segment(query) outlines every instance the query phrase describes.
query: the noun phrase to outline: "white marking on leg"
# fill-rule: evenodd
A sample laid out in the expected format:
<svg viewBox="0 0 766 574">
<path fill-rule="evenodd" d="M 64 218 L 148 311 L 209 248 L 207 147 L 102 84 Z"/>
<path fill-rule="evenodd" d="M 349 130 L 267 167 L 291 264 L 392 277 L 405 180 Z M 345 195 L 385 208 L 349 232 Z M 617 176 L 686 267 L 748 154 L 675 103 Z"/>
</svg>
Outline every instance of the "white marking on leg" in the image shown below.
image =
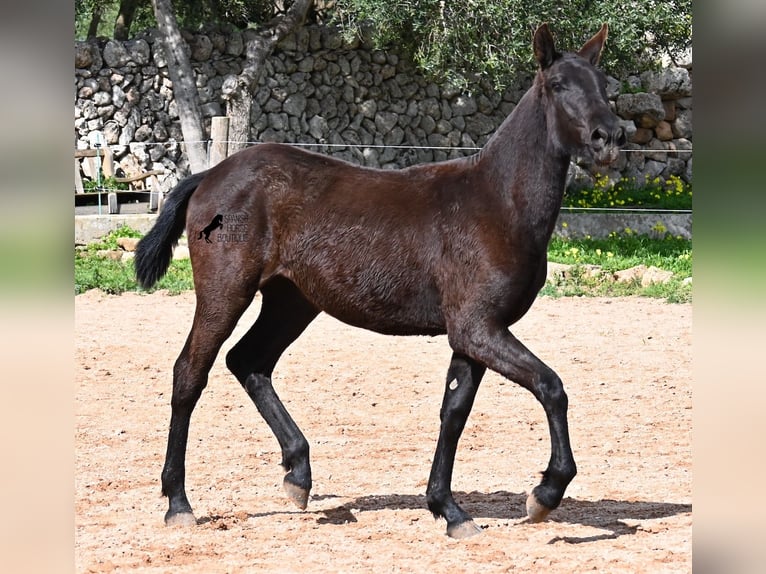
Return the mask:
<svg viewBox="0 0 766 574">
<path fill-rule="evenodd" d="M 454 391 L 455 390 L 457 389 L 459 384 L 457 379 L 453 379 L 449 384 L 449 389 Z"/>
</svg>

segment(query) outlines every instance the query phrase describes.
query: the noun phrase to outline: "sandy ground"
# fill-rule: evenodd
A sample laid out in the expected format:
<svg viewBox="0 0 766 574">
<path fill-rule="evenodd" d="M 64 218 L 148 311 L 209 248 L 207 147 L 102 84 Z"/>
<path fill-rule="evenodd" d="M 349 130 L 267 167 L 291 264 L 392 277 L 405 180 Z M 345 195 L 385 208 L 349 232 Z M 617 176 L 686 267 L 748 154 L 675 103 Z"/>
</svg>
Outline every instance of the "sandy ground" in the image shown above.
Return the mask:
<svg viewBox="0 0 766 574">
<path fill-rule="evenodd" d="M 486 375 L 459 447 L 453 485 L 456 498 L 485 530 L 481 535 L 459 542 L 446 537 L 444 521 L 435 521 L 427 510 L 424 494 L 439 425 L 438 414 L 450 352 L 445 338 L 394 338 L 352 329 L 322 314 L 287 352 L 275 372 L 275 388 L 311 443 L 314 486 L 307 511 L 300 511 L 283 496 L 278 444 L 246 395 L 225 368 L 222 352 L 212 371 L 207 388 L 193 416 L 187 459 L 187 491 L 199 522 L 195 528 L 165 528 L 159 478 L 164 458 L 173 364 L 191 324 L 194 293 L 108 296 L 93 290 L 76 298 L 76 439 L 75 512 L 77 572 L 389 572 L 691 572 L 692 531 L 691 412 L 691 307 L 647 299 L 540 298 L 513 332 L 562 376 L 570 399 L 570 431 L 579 471 L 560 507 L 542 524 L 527 524 L 524 519 L 524 501 L 550 456 L 548 433 L 542 408 L 528 392 L 492 373 Z M 257 300 L 222 351 L 227 351 L 257 315 Z"/>
</svg>

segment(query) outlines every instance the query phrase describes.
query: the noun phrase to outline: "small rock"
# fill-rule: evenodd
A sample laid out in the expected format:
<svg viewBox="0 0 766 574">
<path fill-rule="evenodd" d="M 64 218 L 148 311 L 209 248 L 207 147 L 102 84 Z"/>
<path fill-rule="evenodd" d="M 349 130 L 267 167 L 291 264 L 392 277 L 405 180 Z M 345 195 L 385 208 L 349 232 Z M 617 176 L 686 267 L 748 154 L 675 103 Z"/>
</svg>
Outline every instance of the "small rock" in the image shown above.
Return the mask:
<svg viewBox="0 0 766 574">
<path fill-rule="evenodd" d="M 674 274 L 670 271 L 663 270 L 653 266 L 650 266 L 645 272 L 641 278 L 641 285 L 645 287 L 655 283 L 665 284 L 670 280 L 673 275 Z"/>
<path fill-rule="evenodd" d="M 329 126 L 326 119 L 319 115 L 314 115 L 309 121 L 309 132 L 315 139 L 319 140 L 323 140 L 326 136 L 329 130 Z"/>
<path fill-rule="evenodd" d="M 97 256 L 106 258 L 118 261 L 122 259 L 122 251 L 114 250 L 97 250 Z"/>
<path fill-rule="evenodd" d="M 641 285 L 645 287 L 654 283 L 667 283 L 674 273 L 660 269 L 654 266 L 648 267 L 642 264 L 631 268 L 619 271 L 614 274 L 615 281 L 621 283 L 633 281 L 639 281 Z"/>
<path fill-rule="evenodd" d="M 307 99 L 304 95 L 295 93 L 289 96 L 285 99 L 283 106 L 283 110 L 290 116 L 300 117 L 306 109 L 307 103 Z"/>
<path fill-rule="evenodd" d="M 121 237 L 117 239 L 117 244 L 125 251 L 130 252 L 134 252 L 138 243 L 140 239 L 139 238 L 125 237 Z"/>
<path fill-rule="evenodd" d="M 654 129 L 657 138 L 661 141 L 668 141 L 673 139 L 673 133 L 671 124 L 663 119 Z"/>
<path fill-rule="evenodd" d="M 582 265 L 583 272 L 583 276 L 587 278 L 596 278 L 601 276 L 603 271 L 601 267 L 597 265 L 591 264 Z"/>
<path fill-rule="evenodd" d="M 647 92 L 655 93 L 670 99 L 690 96 L 692 92 L 692 83 L 690 73 L 684 68 L 674 67 L 672 68 L 666 68 L 660 71 L 648 71 L 641 74 L 641 81 L 644 88 Z"/>
<path fill-rule="evenodd" d="M 103 50 L 103 60 L 110 68 L 120 68 L 126 65 L 131 58 L 122 42 L 109 40 Z"/>
<path fill-rule="evenodd" d="M 657 94 L 643 93 L 635 94 L 621 94 L 616 101 L 616 110 L 619 116 L 625 119 L 633 119 L 639 127 L 649 128 L 653 128 L 661 121 L 665 119 L 665 109 L 662 103 L 662 99 Z"/>
<path fill-rule="evenodd" d="M 644 273 L 646 272 L 647 268 L 646 266 L 642 264 L 634 267 L 619 271 L 614 273 L 614 278 L 616 282 L 621 283 L 625 283 L 630 282 L 634 280 L 640 280 Z"/>
<path fill-rule="evenodd" d="M 452 104 L 452 111 L 454 116 L 468 116 L 477 112 L 478 106 L 474 98 L 470 96 L 460 95 Z"/>
<path fill-rule="evenodd" d="M 213 50 L 213 44 L 209 37 L 203 34 L 194 35 L 194 39 L 189 44 L 191 51 L 191 59 L 196 61 L 203 62 L 208 60 Z"/>
<path fill-rule="evenodd" d="M 547 270 L 546 281 L 557 281 L 566 277 L 568 274 L 572 266 L 571 265 L 552 262 L 547 262 Z"/>
</svg>

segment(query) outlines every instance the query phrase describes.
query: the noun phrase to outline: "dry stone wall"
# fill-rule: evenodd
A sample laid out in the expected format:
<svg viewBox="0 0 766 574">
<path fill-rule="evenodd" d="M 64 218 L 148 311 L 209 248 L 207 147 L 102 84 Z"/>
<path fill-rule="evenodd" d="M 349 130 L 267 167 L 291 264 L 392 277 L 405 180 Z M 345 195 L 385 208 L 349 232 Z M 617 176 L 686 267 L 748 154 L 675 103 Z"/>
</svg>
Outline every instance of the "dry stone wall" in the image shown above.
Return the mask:
<svg viewBox="0 0 766 574">
<path fill-rule="evenodd" d="M 392 168 L 474 154 L 513 109 L 532 80 L 524 76 L 502 93 L 478 84 L 467 91 L 427 81 L 395 50 L 373 50 L 356 42 L 348 44 L 334 28 L 307 27 L 283 41 L 267 63 L 257 91 L 251 117 L 254 140 L 308 144 L 313 149 L 368 166 Z M 101 130 L 119 165 L 127 175 L 149 170 L 164 169 L 160 187 L 169 189 L 188 172 L 177 108 L 163 52 L 152 29 L 126 42 L 107 40 L 75 43 L 75 143 L 78 148 L 89 147 L 89 133 Z M 608 94 L 628 133 L 630 142 L 617 164 L 610 168 L 609 177 L 664 178 L 674 175 L 692 181 L 692 92 L 690 68 L 670 68 L 620 80 L 609 78 Z M 185 32 L 208 133 L 211 118 L 226 113 L 220 90 L 227 76 L 241 72 L 247 31 L 214 29 L 196 33 Z M 593 173 L 586 167 L 572 164 L 570 186 L 581 186 L 593 183 Z"/>
</svg>

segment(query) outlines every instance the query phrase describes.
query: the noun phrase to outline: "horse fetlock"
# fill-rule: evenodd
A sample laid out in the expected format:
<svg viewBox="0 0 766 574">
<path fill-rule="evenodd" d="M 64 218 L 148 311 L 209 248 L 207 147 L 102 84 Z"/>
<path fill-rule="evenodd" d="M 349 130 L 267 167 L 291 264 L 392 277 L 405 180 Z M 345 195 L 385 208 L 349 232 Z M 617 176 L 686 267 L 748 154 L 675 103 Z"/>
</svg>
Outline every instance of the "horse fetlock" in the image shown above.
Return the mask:
<svg viewBox="0 0 766 574">
<path fill-rule="evenodd" d="M 311 472 L 309 462 L 310 452 L 310 448 L 306 440 L 300 440 L 289 446 L 283 448 L 281 465 L 285 471 L 300 477 L 304 475 L 308 477 L 308 482 L 310 482 Z"/>
<path fill-rule="evenodd" d="M 461 508 L 455 501 L 450 491 L 439 490 L 437 491 L 427 492 L 426 496 L 428 508 L 436 519 L 443 518 L 447 521 L 447 534 L 453 538 L 465 538 L 479 532 L 478 528 L 474 523 L 472 517 Z"/>
</svg>

